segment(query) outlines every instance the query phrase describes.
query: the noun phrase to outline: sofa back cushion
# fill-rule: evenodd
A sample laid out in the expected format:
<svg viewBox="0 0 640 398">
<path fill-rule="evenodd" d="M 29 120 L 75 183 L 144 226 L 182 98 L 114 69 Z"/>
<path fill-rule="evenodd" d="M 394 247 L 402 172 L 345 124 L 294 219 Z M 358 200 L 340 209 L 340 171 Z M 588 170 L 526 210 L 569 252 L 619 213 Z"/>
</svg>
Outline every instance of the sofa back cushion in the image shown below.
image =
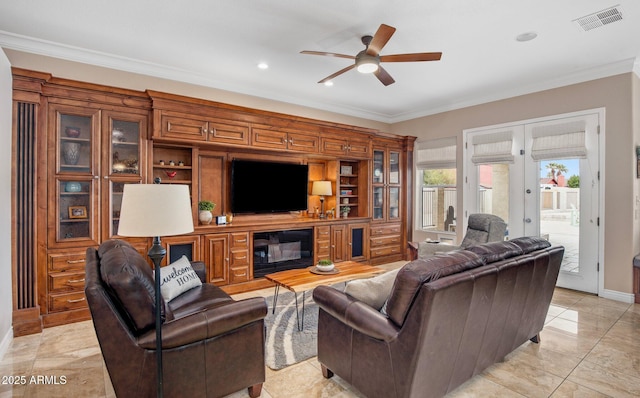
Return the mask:
<svg viewBox="0 0 640 398">
<path fill-rule="evenodd" d="M 403 267 L 397 274 L 391 294 L 386 304 L 386 312 L 388 317 L 398 326 L 402 326 L 409 310 L 419 290 L 423 284 L 444 277 L 481 266 L 485 264 L 485 259 L 474 253 L 466 251 L 455 251 L 445 254 L 432 256 L 412 261 Z"/>
<path fill-rule="evenodd" d="M 521 248 L 524 254 L 527 254 L 539 250 L 551 247 L 551 243 L 543 238 L 537 237 L 532 237 L 521 237 L 510 240 L 510 242 L 516 245 Z"/>
<path fill-rule="evenodd" d="M 155 289 L 152 269 L 148 264 L 132 246 L 125 241 L 115 239 L 104 242 L 98 249 L 98 255 L 100 259 L 100 272 L 101 278 L 114 302 L 119 308 L 122 315 L 137 334 L 155 327 Z M 161 307 L 162 319 L 164 322 L 164 299 L 161 298 Z"/>
<path fill-rule="evenodd" d="M 521 247 L 515 244 L 511 241 L 502 241 L 500 242 L 493 242 L 470 247 L 464 250 L 470 251 L 484 258 L 487 263 L 492 263 L 514 257 L 524 253 Z"/>
</svg>

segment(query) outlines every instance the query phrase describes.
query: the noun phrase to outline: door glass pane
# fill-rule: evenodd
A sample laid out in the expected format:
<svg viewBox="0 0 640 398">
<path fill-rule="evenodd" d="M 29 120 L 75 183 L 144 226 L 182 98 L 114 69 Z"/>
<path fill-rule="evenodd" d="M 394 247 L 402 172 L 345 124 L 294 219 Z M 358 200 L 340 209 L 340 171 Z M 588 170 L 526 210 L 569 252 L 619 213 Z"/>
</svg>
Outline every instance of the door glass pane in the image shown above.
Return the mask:
<svg viewBox="0 0 640 398">
<path fill-rule="evenodd" d="M 110 238 L 114 237 L 118 234 L 118 230 L 122 201 L 123 189 L 126 184 L 137 184 L 140 182 L 127 182 L 109 181 L 110 187 L 110 198 L 111 196 L 110 204 L 109 223 L 110 229 L 108 233 Z"/>
<path fill-rule="evenodd" d="M 399 218 L 399 207 L 400 189 L 397 187 L 389 187 L 389 218 Z"/>
<path fill-rule="evenodd" d="M 542 237 L 548 240 L 554 245 L 561 245 L 566 248 L 561 267 L 562 271 L 579 273 L 580 206 L 580 168 L 578 159 L 565 159 L 561 160 L 540 161 L 540 233 Z"/>
<path fill-rule="evenodd" d="M 139 144 L 140 140 L 139 123 L 133 122 L 116 120 L 112 120 L 111 143 L 111 172 L 114 174 L 139 174 Z"/>
<path fill-rule="evenodd" d="M 384 183 L 384 152 L 380 151 L 374 150 L 373 155 L 373 183 Z"/>
<path fill-rule="evenodd" d="M 484 213 L 493 214 L 500 217 L 509 225 L 509 211 L 510 207 L 509 184 L 509 164 L 484 164 L 478 166 L 478 201 L 477 208 L 479 213 Z"/>
<path fill-rule="evenodd" d="M 384 202 L 383 187 L 374 187 L 373 190 L 373 219 L 381 219 L 384 217 L 383 210 Z"/>
<path fill-rule="evenodd" d="M 73 240 L 91 238 L 91 181 L 83 181 L 60 180 L 58 184 L 58 221 L 57 241 Z"/>
<path fill-rule="evenodd" d="M 390 170 L 389 179 L 389 183 L 394 184 L 400 184 L 400 154 L 397 152 L 390 152 L 390 162 L 389 166 Z"/>
<path fill-rule="evenodd" d="M 92 133 L 92 118 L 87 116 L 81 116 L 64 114 L 60 114 L 59 139 L 59 161 L 60 173 L 76 173 L 90 174 L 92 161 L 91 157 Z"/>
</svg>

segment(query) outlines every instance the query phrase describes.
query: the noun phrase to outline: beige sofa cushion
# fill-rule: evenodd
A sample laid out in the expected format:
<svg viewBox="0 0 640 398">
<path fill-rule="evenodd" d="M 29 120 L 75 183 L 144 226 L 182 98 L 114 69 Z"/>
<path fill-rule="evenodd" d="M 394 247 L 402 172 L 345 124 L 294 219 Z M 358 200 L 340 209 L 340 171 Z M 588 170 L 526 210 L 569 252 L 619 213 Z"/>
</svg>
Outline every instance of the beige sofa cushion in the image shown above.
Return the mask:
<svg viewBox="0 0 640 398">
<path fill-rule="evenodd" d="M 355 280 L 348 282 L 345 286 L 344 292 L 364 303 L 379 311 L 389 296 L 399 269 L 396 269 L 371 278 Z"/>
</svg>

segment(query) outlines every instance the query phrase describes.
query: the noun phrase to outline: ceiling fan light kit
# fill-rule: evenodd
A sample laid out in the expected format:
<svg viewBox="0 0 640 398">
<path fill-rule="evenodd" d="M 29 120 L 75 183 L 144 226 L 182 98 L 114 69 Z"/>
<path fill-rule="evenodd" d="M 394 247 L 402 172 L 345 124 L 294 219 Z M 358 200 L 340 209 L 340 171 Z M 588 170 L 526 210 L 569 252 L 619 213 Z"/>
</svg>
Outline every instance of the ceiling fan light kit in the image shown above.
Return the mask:
<svg viewBox="0 0 640 398">
<path fill-rule="evenodd" d="M 338 71 L 317 82 L 326 84 L 336 77 L 354 68 L 361 73 L 373 73 L 381 83 L 387 86 L 396 82 L 380 64 L 380 62 L 406 62 L 437 61 L 441 59 L 442 52 L 424 53 L 401 54 L 381 56 L 380 52 L 395 32 L 396 28 L 383 24 L 381 24 L 374 36 L 364 36 L 360 39 L 366 48 L 355 56 L 327 52 L 311 51 L 301 51 L 302 54 L 317 55 L 344 58 L 354 60 L 353 64 Z"/>
</svg>

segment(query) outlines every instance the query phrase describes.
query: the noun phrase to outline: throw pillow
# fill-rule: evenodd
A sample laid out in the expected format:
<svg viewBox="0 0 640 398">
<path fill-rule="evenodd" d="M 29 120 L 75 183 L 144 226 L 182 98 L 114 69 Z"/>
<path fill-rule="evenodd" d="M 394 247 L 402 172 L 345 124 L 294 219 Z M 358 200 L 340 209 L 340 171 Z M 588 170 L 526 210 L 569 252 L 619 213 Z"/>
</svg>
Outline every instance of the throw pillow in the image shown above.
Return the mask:
<svg viewBox="0 0 640 398">
<path fill-rule="evenodd" d="M 167 266 L 161 268 L 161 279 L 160 283 L 161 291 L 164 300 L 169 301 L 183 293 L 191 289 L 202 285 L 202 282 L 186 257 L 187 256 L 182 256 L 181 258 Z"/>
<path fill-rule="evenodd" d="M 344 292 L 364 303 L 379 311 L 387 299 L 393 286 L 399 268 L 371 278 L 355 280 L 348 282 L 345 286 Z"/>
</svg>

